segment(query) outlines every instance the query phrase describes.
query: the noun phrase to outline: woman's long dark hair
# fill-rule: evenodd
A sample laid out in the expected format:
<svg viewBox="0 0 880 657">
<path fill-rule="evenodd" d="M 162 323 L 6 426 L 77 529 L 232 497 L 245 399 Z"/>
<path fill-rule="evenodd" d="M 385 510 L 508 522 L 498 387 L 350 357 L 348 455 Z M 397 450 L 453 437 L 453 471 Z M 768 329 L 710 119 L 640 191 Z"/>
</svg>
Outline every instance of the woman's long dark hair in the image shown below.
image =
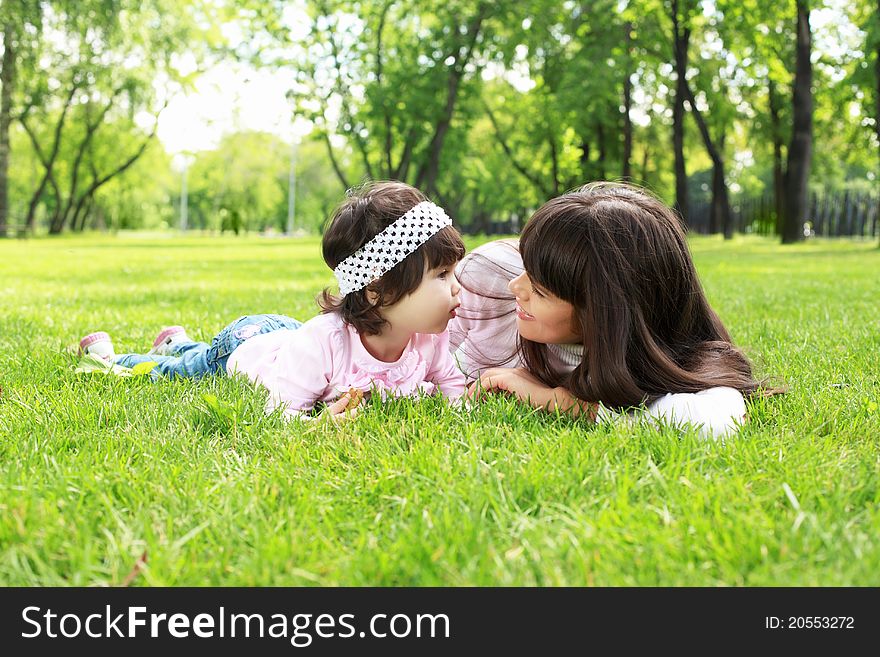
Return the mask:
<svg viewBox="0 0 880 657">
<path fill-rule="evenodd" d="M 555 372 L 549 365 L 546 346 L 520 338 L 520 350 L 528 369 L 548 386 L 564 386 L 580 399 L 599 402 L 616 409 L 648 403 L 667 393 L 694 392 L 717 386 L 730 386 L 749 396 L 760 388 L 746 356 L 732 344 L 730 335 L 708 302 L 702 289 L 677 215 L 661 201 L 636 186 L 618 183 L 592 183 L 545 203 L 530 219 L 520 237 L 520 250 L 526 272 L 533 281 L 574 306 L 574 325 L 580 327 L 584 348 L 582 361 L 572 373 Z"/>
</svg>

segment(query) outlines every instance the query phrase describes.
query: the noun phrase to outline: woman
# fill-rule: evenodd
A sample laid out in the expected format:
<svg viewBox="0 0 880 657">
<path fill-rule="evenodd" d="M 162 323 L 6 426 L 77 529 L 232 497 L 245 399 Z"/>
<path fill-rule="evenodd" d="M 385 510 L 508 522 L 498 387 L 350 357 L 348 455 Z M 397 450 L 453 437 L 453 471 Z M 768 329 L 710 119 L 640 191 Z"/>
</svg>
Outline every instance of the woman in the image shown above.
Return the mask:
<svg viewBox="0 0 880 657">
<path fill-rule="evenodd" d="M 708 302 L 697 276 L 677 214 L 655 197 L 631 184 L 593 183 L 547 202 L 531 217 L 518 241 L 493 242 L 479 247 L 461 262 L 456 272 L 462 287 L 462 306 L 450 326 L 451 347 L 472 383 L 468 394 L 473 398 L 490 391 L 506 391 L 535 407 L 586 415 L 592 420 L 642 407 L 646 415 L 701 426 L 705 435 L 719 436 L 736 429 L 745 416 L 744 398 L 759 390 L 748 360 L 731 342 L 730 335 Z"/>
</svg>

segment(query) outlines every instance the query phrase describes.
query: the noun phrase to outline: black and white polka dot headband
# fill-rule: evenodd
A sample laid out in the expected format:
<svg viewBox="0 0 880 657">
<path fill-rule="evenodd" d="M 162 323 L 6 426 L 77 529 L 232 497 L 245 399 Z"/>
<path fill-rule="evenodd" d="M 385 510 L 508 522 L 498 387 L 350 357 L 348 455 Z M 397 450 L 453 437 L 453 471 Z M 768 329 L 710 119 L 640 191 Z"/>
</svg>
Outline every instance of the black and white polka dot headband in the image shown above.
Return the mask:
<svg viewBox="0 0 880 657">
<path fill-rule="evenodd" d="M 429 201 L 423 201 L 412 208 L 374 237 L 361 248 L 341 262 L 334 270 L 342 296 L 362 289 L 385 274 L 443 228 L 452 225 L 452 220 L 442 208 Z"/>
</svg>

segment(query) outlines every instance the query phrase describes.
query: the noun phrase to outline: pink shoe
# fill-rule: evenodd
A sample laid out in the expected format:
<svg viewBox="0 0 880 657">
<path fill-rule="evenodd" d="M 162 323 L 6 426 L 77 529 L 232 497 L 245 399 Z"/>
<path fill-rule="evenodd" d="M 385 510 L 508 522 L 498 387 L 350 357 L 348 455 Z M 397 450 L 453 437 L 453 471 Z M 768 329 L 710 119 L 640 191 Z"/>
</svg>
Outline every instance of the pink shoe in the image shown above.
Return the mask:
<svg viewBox="0 0 880 657">
<path fill-rule="evenodd" d="M 183 326 L 170 326 L 162 330 L 158 335 L 153 342 L 152 349 L 147 353 L 151 355 L 171 355 L 178 344 L 192 341 L 187 334 Z"/>
<path fill-rule="evenodd" d="M 115 353 L 110 336 L 105 332 L 95 332 L 85 336 L 80 340 L 79 349 L 81 354 L 89 354 L 97 356 L 105 360 L 112 361 L 115 357 Z"/>
</svg>

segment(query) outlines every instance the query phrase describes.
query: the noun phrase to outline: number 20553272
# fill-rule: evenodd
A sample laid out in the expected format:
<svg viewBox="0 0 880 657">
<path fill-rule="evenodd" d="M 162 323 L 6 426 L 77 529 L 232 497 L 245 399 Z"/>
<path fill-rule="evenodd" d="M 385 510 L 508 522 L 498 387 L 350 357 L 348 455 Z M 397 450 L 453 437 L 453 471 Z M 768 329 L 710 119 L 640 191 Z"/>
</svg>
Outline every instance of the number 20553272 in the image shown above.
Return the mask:
<svg viewBox="0 0 880 657">
<path fill-rule="evenodd" d="M 786 616 L 782 617 L 772 616 L 765 616 L 765 629 L 855 629 L 854 617 L 848 616 Z"/>
</svg>

